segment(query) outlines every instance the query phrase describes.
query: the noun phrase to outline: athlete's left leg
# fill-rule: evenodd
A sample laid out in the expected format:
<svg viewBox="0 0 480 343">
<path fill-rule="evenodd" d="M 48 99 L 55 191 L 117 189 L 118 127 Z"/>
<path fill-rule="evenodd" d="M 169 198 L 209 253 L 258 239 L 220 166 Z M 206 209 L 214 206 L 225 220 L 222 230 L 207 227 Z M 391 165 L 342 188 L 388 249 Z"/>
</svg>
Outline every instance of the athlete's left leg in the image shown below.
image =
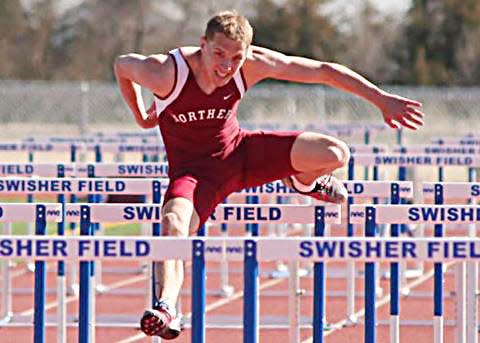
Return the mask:
<svg viewBox="0 0 480 343">
<path fill-rule="evenodd" d="M 350 155 L 348 146 L 342 141 L 333 137 L 321 134 L 309 132 L 305 132 L 298 135 L 293 144 L 290 154 L 291 163 L 293 168 L 301 173 L 296 175 L 296 178 L 303 183 L 310 184 L 319 176 L 331 173 L 337 169 L 345 166 L 348 162 Z"/>
</svg>

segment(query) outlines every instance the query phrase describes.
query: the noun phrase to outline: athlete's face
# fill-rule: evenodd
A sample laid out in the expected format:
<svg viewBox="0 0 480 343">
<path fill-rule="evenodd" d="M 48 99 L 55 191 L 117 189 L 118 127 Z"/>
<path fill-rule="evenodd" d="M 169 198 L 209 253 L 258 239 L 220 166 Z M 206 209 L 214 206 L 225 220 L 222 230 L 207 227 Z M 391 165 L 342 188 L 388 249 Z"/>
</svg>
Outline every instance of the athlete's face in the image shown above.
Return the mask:
<svg viewBox="0 0 480 343">
<path fill-rule="evenodd" d="M 233 40 L 228 38 L 222 33 L 215 33 L 213 39 L 208 39 L 202 36 L 201 45 L 202 52 L 209 76 L 217 86 L 222 86 L 226 84 L 239 69 L 243 64 L 246 58 L 248 47 L 246 43 Z"/>
</svg>

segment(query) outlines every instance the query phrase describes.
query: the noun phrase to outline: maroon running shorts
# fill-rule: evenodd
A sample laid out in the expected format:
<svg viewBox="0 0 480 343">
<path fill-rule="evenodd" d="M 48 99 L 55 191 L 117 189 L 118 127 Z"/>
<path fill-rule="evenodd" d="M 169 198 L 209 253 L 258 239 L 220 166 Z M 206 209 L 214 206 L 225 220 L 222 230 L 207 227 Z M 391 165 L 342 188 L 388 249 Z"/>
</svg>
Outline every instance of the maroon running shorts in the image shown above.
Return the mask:
<svg viewBox="0 0 480 343">
<path fill-rule="evenodd" d="M 180 171 L 175 171 L 175 175 L 170 175 L 170 182 L 164 200 L 164 204 L 172 198 L 181 197 L 191 201 L 200 219 L 200 225 L 204 224 L 215 209 L 230 193 L 257 186 L 293 175 L 299 172 L 292 167 L 290 156 L 292 146 L 300 131 L 273 132 L 263 131 L 243 131 L 241 141 L 236 148 L 223 160 L 211 157 L 206 158 L 192 167 L 186 168 Z"/>
</svg>

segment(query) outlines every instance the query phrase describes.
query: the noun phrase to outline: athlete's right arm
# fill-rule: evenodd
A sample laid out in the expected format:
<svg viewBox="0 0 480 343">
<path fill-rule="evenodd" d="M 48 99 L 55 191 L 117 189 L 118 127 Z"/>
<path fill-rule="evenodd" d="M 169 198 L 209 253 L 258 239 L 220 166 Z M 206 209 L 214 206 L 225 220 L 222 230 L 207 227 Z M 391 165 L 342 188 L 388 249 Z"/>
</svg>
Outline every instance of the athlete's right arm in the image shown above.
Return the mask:
<svg viewBox="0 0 480 343">
<path fill-rule="evenodd" d="M 171 58 L 165 55 L 153 55 L 148 57 L 138 54 L 126 54 L 118 57 L 115 61 L 114 70 L 121 93 L 127 104 L 133 113 L 136 121 L 142 128 L 151 128 L 157 126 L 157 120 L 155 114 L 146 112 L 141 91 L 142 86 L 147 88 L 154 93 L 158 95 L 163 96 L 169 93 L 173 86 L 175 75 L 174 63 Z"/>
</svg>

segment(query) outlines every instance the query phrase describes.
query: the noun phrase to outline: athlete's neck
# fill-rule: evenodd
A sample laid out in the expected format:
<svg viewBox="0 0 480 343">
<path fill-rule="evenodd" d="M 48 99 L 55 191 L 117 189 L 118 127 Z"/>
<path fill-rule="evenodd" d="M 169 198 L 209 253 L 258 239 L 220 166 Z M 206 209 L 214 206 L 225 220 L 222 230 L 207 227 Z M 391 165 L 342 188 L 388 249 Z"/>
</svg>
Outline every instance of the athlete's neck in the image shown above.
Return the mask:
<svg viewBox="0 0 480 343">
<path fill-rule="evenodd" d="M 191 66 L 193 74 L 198 85 L 204 93 L 209 94 L 213 93 L 218 86 L 215 83 L 212 78 L 212 74 L 208 72 L 208 67 L 202 55 L 201 50 L 198 51 L 191 55 Z"/>
</svg>

